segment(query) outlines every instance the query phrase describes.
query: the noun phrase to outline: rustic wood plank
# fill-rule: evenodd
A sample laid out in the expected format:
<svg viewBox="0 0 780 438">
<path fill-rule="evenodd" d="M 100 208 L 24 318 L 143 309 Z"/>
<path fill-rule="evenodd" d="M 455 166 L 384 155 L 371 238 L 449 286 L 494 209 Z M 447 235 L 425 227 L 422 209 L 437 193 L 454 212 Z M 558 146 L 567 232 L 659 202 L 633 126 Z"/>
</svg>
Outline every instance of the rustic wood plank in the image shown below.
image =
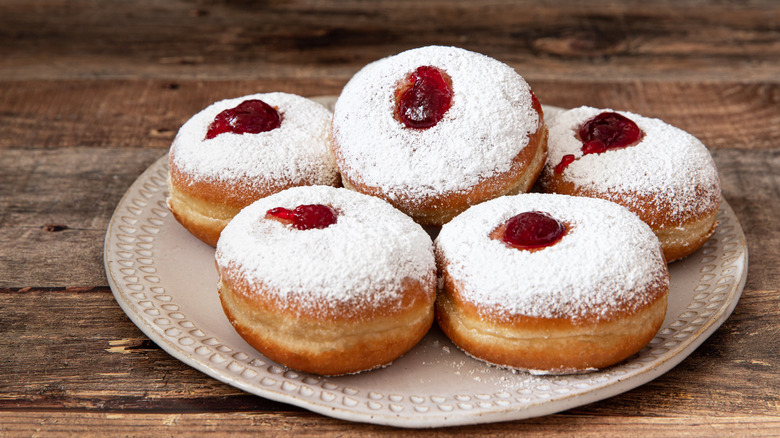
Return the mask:
<svg viewBox="0 0 780 438">
<path fill-rule="evenodd" d="M 775 0 L 667 0 L 657 1 L 492 0 L 485 2 L 457 0 L 227 2 L 212 0 L 136 0 L 106 4 L 97 0 L 0 0 L 0 299 L 0 436 L 205 435 L 387 436 L 393 434 L 436 436 L 606 436 L 780 436 L 779 318 L 780 252 L 780 87 L 780 4 Z M 746 232 L 751 262 L 745 291 L 732 316 L 704 344 L 673 370 L 646 385 L 615 397 L 552 416 L 523 421 L 424 431 L 405 431 L 332 419 L 248 394 L 210 378 L 166 354 L 134 326 L 112 298 L 103 270 L 102 249 L 107 222 L 125 190 L 149 164 L 165 153 L 178 127 L 192 114 L 217 99 L 264 91 L 286 91 L 308 96 L 336 94 L 356 70 L 375 59 L 426 44 L 452 44 L 487 54 L 513 66 L 530 81 L 542 103 L 566 107 L 589 105 L 629 110 L 663 119 L 693 133 L 711 147 L 722 178 L 724 193 Z"/>
<path fill-rule="evenodd" d="M 156 149 L 121 149 L 79 148 L 75 149 L 1 150 L 0 155 L 0 284 L 22 287 L 30 285 L 59 287 L 107 285 L 103 264 L 103 243 L 110 218 L 119 201 L 132 182 L 150 165 L 167 151 Z"/>
<path fill-rule="evenodd" d="M 719 2 L 715 1 L 614 2 L 502 1 L 480 2 L 444 0 L 425 2 L 410 0 L 373 2 L 369 7 L 362 1 L 216 2 L 171 1 L 163 3 L 146 0 L 115 3 L 109 9 L 97 0 L 51 0 L 35 2 L 7 1 L 0 3 L 0 46 L 5 49 L 0 65 L 0 79 L 126 77 L 239 79 L 334 78 L 345 80 L 367 62 L 413 47 L 434 44 L 453 44 L 483 52 L 513 65 L 533 79 L 548 78 L 689 78 L 737 79 L 747 81 L 776 80 L 780 51 L 776 24 L 780 7 L 772 1 Z"/>
<path fill-rule="evenodd" d="M 10 409 L 140 410 L 163 412 L 246 410 L 274 411 L 281 409 L 293 412 L 297 409 L 248 394 L 210 378 L 168 355 L 136 328 L 118 306 L 108 288 L 61 288 L 43 289 L 0 290 L 0 349 L 3 353 L 0 359 L 0 417 Z"/>
<path fill-rule="evenodd" d="M 46 148 L 84 146 L 154 148 L 168 148 L 179 127 L 191 116 L 216 100 L 260 92 L 281 91 L 303 95 L 320 95 L 337 93 L 343 85 L 325 81 L 253 81 L 249 82 L 221 81 L 215 83 L 202 81 L 148 80 L 131 81 L 115 80 L 68 80 L 62 81 L 18 81 L 0 82 L 0 126 L 6 134 L 0 137 L 0 147 Z"/>
<path fill-rule="evenodd" d="M 714 150 L 713 154 L 721 179 L 723 196 L 733 208 L 745 233 L 748 247 L 749 261 L 747 283 L 747 288 L 776 289 L 780 286 L 780 250 L 780 202 L 780 149 L 776 149 L 754 154 L 731 150 Z"/>
<path fill-rule="evenodd" d="M 46 148 L 88 146 L 102 147 L 167 148 L 178 129 L 188 118 L 214 101 L 258 92 L 281 91 L 310 96 L 339 94 L 344 82 L 300 80 L 266 81 L 119 80 L 25 81 L 0 81 L 0 129 L 6 134 L 0 137 L 0 148 Z M 658 117 L 695 135 L 711 148 L 752 149 L 773 149 L 780 143 L 780 83 L 705 82 L 697 83 L 662 81 L 604 81 L 595 79 L 588 81 L 570 81 L 534 80 L 531 84 L 542 103 L 568 108 L 583 105 L 627 110 L 653 117 Z"/>
<path fill-rule="evenodd" d="M 235 437 L 253 436 L 274 437 L 318 437 L 331 434 L 341 437 L 382 437 L 393 436 L 416 437 L 484 437 L 517 436 L 529 437 L 572 436 L 587 438 L 600 438 L 606 436 L 640 436 L 650 438 L 665 438 L 671 436 L 699 437 L 730 436 L 775 437 L 780 431 L 780 418 L 769 416 L 735 416 L 703 417 L 691 415 L 682 415 L 671 418 L 611 417 L 558 415 L 522 421 L 435 429 L 410 430 L 347 422 L 313 415 L 281 413 L 209 413 L 187 414 L 108 413 L 40 412 L 15 412 L 4 413 L 0 433 L 6 432 L 11 436 L 75 436 L 86 437 L 123 436 L 198 436 L 214 434 Z"/>
<path fill-rule="evenodd" d="M 24 289 L 0 289 L 0 388 L 0 414 L 15 410 L 49 410 L 171 412 L 301 412 L 299 408 L 253 396 L 208 377 L 170 356 L 145 337 L 126 317 L 107 288 Z M 619 396 L 575 409 L 569 414 L 588 416 L 677 416 L 772 415 L 780 418 L 780 372 L 772 365 L 777 363 L 780 344 L 776 322 L 780 316 L 777 300 L 778 290 L 746 290 L 734 313 L 716 333 L 681 364 L 656 380 Z"/>
<path fill-rule="evenodd" d="M 164 149 L 106 148 L 68 148 L 64 149 L 0 149 L 0 272 L 0 287 L 26 287 L 107 286 L 102 260 L 105 231 L 114 209 L 126 190 L 144 169 L 165 153 Z M 715 149 L 713 155 L 721 173 L 724 197 L 734 209 L 746 233 L 751 261 L 748 280 L 749 287 L 756 289 L 775 289 L 780 282 L 780 275 L 776 268 L 780 263 L 780 255 L 776 250 L 780 245 L 780 205 L 776 201 L 780 192 L 780 151 L 738 151 L 727 149 Z"/>
</svg>

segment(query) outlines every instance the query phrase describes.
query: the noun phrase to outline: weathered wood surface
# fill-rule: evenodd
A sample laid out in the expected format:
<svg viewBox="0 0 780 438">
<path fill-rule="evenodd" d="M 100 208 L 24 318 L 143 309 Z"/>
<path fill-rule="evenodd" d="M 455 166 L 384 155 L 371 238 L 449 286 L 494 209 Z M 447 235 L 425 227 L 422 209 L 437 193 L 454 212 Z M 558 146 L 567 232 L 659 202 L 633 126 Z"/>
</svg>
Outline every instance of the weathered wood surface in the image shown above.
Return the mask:
<svg viewBox="0 0 780 438">
<path fill-rule="evenodd" d="M 129 321 L 112 297 L 103 268 L 103 241 L 110 216 L 125 191 L 143 170 L 165 153 L 179 125 L 213 100 L 264 91 L 285 91 L 310 96 L 337 94 L 352 74 L 366 63 L 404 49 L 429 44 L 456 45 L 491 55 L 512 65 L 527 78 L 543 103 L 565 107 L 588 105 L 624 109 L 661 118 L 693 133 L 711 148 L 722 179 L 723 193 L 745 230 L 750 257 L 747 285 L 733 315 L 695 352 L 665 375 L 628 393 L 559 414 L 531 420 L 425 431 L 403 431 L 404 435 L 431 436 L 558 436 L 777 436 L 780 432 L 780 202 L 780 6 L 774 1 L 559 2 L 461 1 L 278 1 L 256 2 L 199 0 L 102 2 L 82 0 L 0 0 L 0 436 L 61 436 L 152 435 L 383 436 L 398 433 L 395 429 L 336 420 L 244 393 L 192 369 L 162 351 Z"/>
<path fill-rule="evenodd" d="M 388 427 L 350 423 L 306 413 L 269 413 L 265 414 L 220 412 L 202 413 L 90 413 L 50 412 L 44 413 L 12 412 L 3 418 L 5 424 L 0 427 L 0 432 L 7 432 L 9 436 L 41 435 L 70 437 L 141 436 L 213 436 L 312 437 L 335 436 L 376 437 L 394 436 L 435 438 L 446 437 L 479 437 L 518 436 L 534 438 L 548 438 L 552 436 L 573 436 L 587 438 L 602 438 L 606 436 L 634 436 L 646 438 L 663 438 L 683 436 L 727 437 L 776 437 L 780 422 L 776 416 L 752 416 L 748 422 L 742 417 L 709 417 L 687 416 L 681 417 L 686 426 L 683 431 L 677 421 L 644 417 L 613 417 L 557 415 L 510 423 L 501 423 L 430 430 L 399 430 Z"/>
<path fill-rule="evenodd" d="M 308 96 L 337 95 L 347 81 L 277 80 L 218 81 L 182 80 L 82 80 L 0 81 L 0 107 L 3 115 L 0 148 L 61 148 L 81 146 L 97 147 L 168 148 L 179 126 L 195 113 L 216 100 L 259 92 L 282 91 Z M 647 116 L 660 118 L 697 136 L 710 148 L 755 149 L 774 149 L 780 142 L 780 82 L 752 83 L 729 81 L 694 83 L 679 81 L 618 81 L 602 80 L 561 82 L 543 79 L 529 81 L 542 103 L 567 108 L 586 105 L 632 111 Z"/>
<path fill-rule="evenodd" d="M 512 65 L 532 79 L 547 78 L 574 80 L 604 78 L 624 80 L 674 77 L 698 80 L 703 73 L 714 79 L 776 80 L 780 56 L 777 32 L 779 9 L 775 1 L 615 1 L 603 0 L 584 2 L 491 0 L 487 2 L 442 0 L 362 1 L 168 1 L 140 0 L 107 4 L 97 0 L 41 0 L 31 4 L 25 0 L 5 1 L 0 7 L 0 45 L 3 49 L 3 77 L 15 79 L 85 77 L 194 77 L 214 79 L 249 79 L 328 78 L 345 79 L 366 63 L 406 49 L 431 44 L 456 45 L 488 54 Z"/>
</svg>

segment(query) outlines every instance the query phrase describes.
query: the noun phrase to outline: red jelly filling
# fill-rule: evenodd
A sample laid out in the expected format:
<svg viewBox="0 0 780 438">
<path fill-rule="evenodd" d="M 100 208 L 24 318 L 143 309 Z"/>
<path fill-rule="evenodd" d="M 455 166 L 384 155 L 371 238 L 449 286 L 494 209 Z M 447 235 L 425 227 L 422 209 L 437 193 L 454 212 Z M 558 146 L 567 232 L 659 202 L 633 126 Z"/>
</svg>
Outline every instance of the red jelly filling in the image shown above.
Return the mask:
<svg viewBox="0 0 780 438">
<path fill-rule="evenodd" d="M 428 66 L 421 66 L 412 73 L 401 86 L 396 93 L 397 105 L 397 114 L 402 123 L 409 128 L 426 129 L 435 125 L 439 122 L 450 107 L 453 93 L 449 77 L 436 67 Z"/>
<path fill-rule="evenodd" d="M 519 214 L 511 218 L 507 223 L 503 236 L 504 241 L 514 247 L 521 249 L 534 249 L 548 247 L 558 242 L 566 232 L 566 226 L 546 213 L 536 211 L 532 211 Z"/>
<path fill-rule="evenodd" d="M 254 99 L 252 100 L 246 100 L 234 108 L 228 109 L 221 112 L 215 117 L 214 121 L 210 124 L 206 135 L 206 139 L 212 139 L 218 135 L 223 133 L 230 132 L 238 134 L 249 133 L 255 134 L 272 130 L 278 128 L 281 124 L 281 117 L 277 110 L 261 100 Z"/>
<path fill-rule="evenodd" d="M 642 131 L 633 121 L 615 112 L 604 112 L 583 123 L 578 132 L 579 137 L 583 144 L 582 149 L 583 155 L 602 153 L 610 149 L 616 149 L 630 146 L 642 138 Z M 566 155 L 555 168 L 555 173 L 561 173 L 574 159 L 574 155 Z"/>
<path fill-rule="evenodd" d="M 641 139 L 641 131 L 637 125 L 629 119 L 615 112 L 603 112 L 582 125 L 579 131 L 580 138 L 583 142 L 583 152 L 588 153 L 601 153 L 608 149 L 622 148 L 630 145 Z M 587 147 L 589 152 L 585 152 Z"/>
<path fill-rule="evenodd" d="M 562 173 L 566 167 L 576 159 L 575 155 L 571 154 L 568 154 L 563 156 L 561 161 L 555 168 L 555 173 Z"/>
<path fill-rule="evenodd" d="M 295 209 L 291 210 L 281 207 L 274 208 L 267 211 L 267 215 L 291 222 L 294 227 L 300 230 L 305 230 L 315 228 L 322 229 L 336 223 L 337 219 L 337 212 L 332 208 L 328 206 L 319 204 L 312 204 L 308 205 L 298 205 Z"/>
</svg>

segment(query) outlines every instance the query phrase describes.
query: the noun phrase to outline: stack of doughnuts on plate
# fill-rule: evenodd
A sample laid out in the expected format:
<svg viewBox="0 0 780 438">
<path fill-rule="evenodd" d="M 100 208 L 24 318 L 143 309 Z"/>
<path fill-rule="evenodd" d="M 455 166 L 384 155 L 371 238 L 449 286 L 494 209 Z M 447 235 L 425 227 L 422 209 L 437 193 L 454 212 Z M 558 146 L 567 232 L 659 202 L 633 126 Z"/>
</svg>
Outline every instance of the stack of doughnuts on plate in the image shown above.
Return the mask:
<svg viewBox="0 0 780 438">
<path fill-rule="evenodd" d="M 467 354 L 492 364 L 541 374 L 580 373 L 613 365 L 637 353 L 655 336 L 665 318 L 669 285 L 668 262 L 692 254 L 713 234 L 721 195 L 717 171 L 706 147 L 688 134 L 661 121 L 626 112 L 582 107 L 545 118 L 542 106 L 524 79 L 507 65 L 483 55 L 452 47 L 431 46 L 411 50 L 370 63 L 353 76 L 337 99 L 333 113 L 307 98 L 281 93 L 258 94 L 213 103 L 182 126 L 171 148 L 168 204 L 175 218 L 193 235 L 216 248 L 219 294 L 227 319 L 249 344 L 271 359 L 297 370 L 325 375 L 349 374 L 385 366 L 418 344 L 435 319 L 445 334 Z"/>
</svg>

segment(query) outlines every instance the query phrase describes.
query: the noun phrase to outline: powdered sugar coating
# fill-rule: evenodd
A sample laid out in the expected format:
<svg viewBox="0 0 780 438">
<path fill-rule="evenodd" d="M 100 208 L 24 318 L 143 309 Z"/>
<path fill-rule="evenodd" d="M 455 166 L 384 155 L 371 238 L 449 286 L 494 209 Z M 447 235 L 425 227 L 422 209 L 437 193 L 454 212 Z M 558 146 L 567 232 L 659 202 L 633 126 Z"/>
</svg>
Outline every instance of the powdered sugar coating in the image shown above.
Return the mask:
<svg viewBox="0 0 780 438">
<path fill-rule="evenodd" d="M 636 309 L 649 303 L 652 297 L 646 295 L 648 289 L 665 282 L 668 288 L 668 276 L 658 240 L 647 224 L 625 208 L 611 202 L 599 199 L 549 194 L 522 194 L 498 198 L 470 208 L 443 227 L 435 243 L 437 254 L 446 261 L 448 273 L 461 288 L 461 296 L 466 302 L 492 309 L 499 314 L 551 318 L 606 318 L 618 309 Z M 535 251 L 519 250 L 489 236 L 491 232 L 515 215 L 528 211 L 541 211 L 566 224 L 569 230 L 557 244 Z"/>
<path fill-rule="evenodd" d="M 720 185 L 717 170 L 709 152 L 702 142 L 690 134 L 658 119 L 645 117 L 629 112 L 617 112 L 635 122 L 644 133 L 644 137 L 635 145 L 596 154 L 582 155 L 582 143 L 576 136 L 581 125 L 593 117 L 610 109 L 600 109 L 584 106 L 563 112 L 549 120 L 548 160 L 541 180 L 542 184 L 553 175 L 555 166 L 569 153 L 577 158 L 566 167 L 561 176 L 579 186 L 596 191 L 606 199 L 615 200 L 619 197 L 626 202 L 637 195 L 651 198 L 654 206 L 681 221 L 716 210 L 720 199 Z"/>
<path fill-rule="evenodd" d="M 217 244 L 216 259 L 218 266 L 236 266 L 251 285 L 260 282 L 272 289 L 281 302 L 289 302 L 305 309 L 316 309 L 316 313 L 326 313 L 334 307 L 347 303 L 355 309 L 382 307 L 390 303 L 401 306 L 402 281 L 409 279 L 432 284 L 435 268 L 431 239 L 427 233 L 407 216 L 380 199 L 348 190 L 322 186 L 307 186 L 289 189 L 259 200 L 242 210 L 225 228 Z M 321 204 L 330 206 L 338 212 L 337 222 L 323 229 L 298 230 L 277 220 L 265 217 L 268 210 L 277 207 L 292 209 L 302 204 Z"/>
<path fill-rule="evenodd" d="M 348 179 L 382 189 L 391 200 L 403 193 L 412 198 L 465 190 L 492 176 L 508 171 L 512 160 L 528 143 L 528 136 L 540 129 L 541 120 L 533 108 L 529 85 L 511 67 L 487 56 L 453 47 L 430 46 L 411 50 L 369 64 L 353 76 L 340 95 L 334 107 L 334 142 L 339 149 L 341 171 Z M 432 66 L 441 69 L 451 78 L 453 94 L 450 108 L 436 125 L 427 129 L 408 128 L 395 117 L 396 100 L 395 95 L 398 85 L 420 66 Z"/>
<path fill-rule="evenodd" d="M 332 185 L 338 181 L 338 170 L 329 148 L 331 141 L 330 130 L 331 112 L 317 102 L 292 94 L 275 92 L 262 94 L 255 94 L 216 102 L 195 115 L 181 127 L 171 147 L 174 166 L 194 180 L 208 180 L 228 182 L 242 181 L 258 188 L 276 187 L 281 180 L 284 185 L 323 184 Z M 207 129 L 218 113 L 251 99 L 258 99 L 277 109 L 282 119 L 281 126 L 270 131 L 254 134 L 223 133 L 212 139 L 206 139 Z"/>
</svg>

